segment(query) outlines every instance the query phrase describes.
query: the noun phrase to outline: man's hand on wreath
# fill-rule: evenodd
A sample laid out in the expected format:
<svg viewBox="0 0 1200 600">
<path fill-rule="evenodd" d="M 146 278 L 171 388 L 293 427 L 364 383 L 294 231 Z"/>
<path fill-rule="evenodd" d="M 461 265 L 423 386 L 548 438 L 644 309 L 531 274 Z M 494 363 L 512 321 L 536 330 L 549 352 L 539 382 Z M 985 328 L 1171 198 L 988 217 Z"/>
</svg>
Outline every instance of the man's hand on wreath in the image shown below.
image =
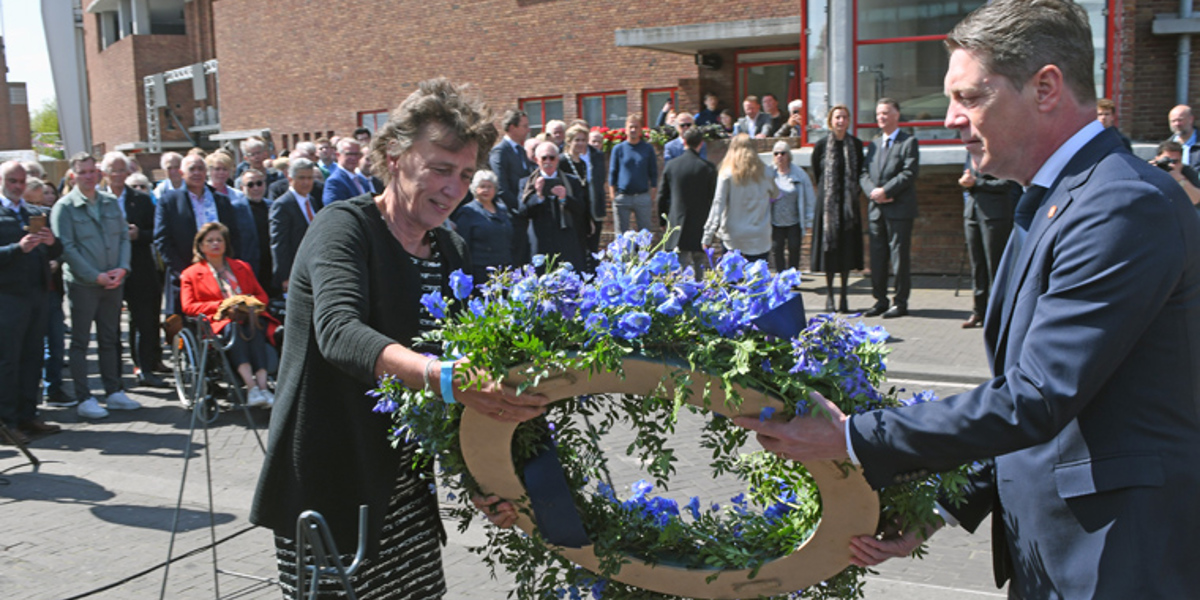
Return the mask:
<svg viewBox="0 0 1200 600">
<path fill-rule="evenodd" d="M 482 512 L 489 520 L 494 525 L 501 528 L 510 528 L 517 522 L 517 508 L 510 502 L 504 501 L 499 497 L 494 495 L 483 497 L 485 496 L 472 495 L 471 500 L 478 510 Z"/>
<path fill-rule="evenodd" d="M 487 381 L 481 386 L 473 382 L 478 378 L 472 372 L 472 382 L 460 387 L 457 383 L 454 392 L 454 397 L 458 402 L 494 419 L 507 422 L 523 422 L 534 418 L 544 413 L 544 406 L 552 401 L 545 396 L 536 394 L 516 394 L 514 389 L 496 381 Z M 465 364 L 460 363 L 457 368 L 464 368 Z"/>
<path fill-rule="evenodd" d="M 857 566 L 864 567 L 874 566 L 892 558 L 910 556 L 914 550 L 924 543 L 939 529 L 941 525 L 927 527 L 923 535 L 919 529 L 901 530 L 897 523 L 887 526 L 878 536 L 858 536 L 850 539 L 850 549 L 852 553 L 851 563 Z"/>
<path fill-rule="evenodd" d="M 757 433 L 757 439 L 764 449 L 785 458 L 797 461 L 818 460 L 843 460 L 848 458 L 845 429 L 848 418 L 837 406 L 816 392 L 811 392 L 813 407 L 809 415 L 795 417 L 788 421 L 761 420 L 756 417 L 737 417 L 733 423 Z"/>
</svg>

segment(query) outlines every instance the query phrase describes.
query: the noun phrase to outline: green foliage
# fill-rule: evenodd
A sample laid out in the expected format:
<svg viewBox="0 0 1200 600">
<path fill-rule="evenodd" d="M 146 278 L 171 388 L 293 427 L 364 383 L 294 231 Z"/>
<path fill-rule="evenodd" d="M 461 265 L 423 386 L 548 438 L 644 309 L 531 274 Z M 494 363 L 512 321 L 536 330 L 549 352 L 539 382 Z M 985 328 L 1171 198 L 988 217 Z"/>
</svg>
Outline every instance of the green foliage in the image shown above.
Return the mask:
<svg viewBox="0 0 1200 600">
<path fill-rule="evenodd" d="M 56 102 L 53 98 L 44 102 L 42 106 L 31 113 L 30 124 L 34 148 L 39 154 L 56 158 L 66 158 L 61 139 Z"/>
</svg>

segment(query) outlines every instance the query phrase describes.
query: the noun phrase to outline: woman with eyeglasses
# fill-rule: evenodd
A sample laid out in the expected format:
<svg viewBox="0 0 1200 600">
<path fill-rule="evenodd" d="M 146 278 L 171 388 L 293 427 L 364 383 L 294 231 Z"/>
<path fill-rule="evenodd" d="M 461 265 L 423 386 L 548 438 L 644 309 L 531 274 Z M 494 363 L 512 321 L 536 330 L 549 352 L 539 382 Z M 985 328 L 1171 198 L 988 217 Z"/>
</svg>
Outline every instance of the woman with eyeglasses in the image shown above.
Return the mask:
<svg viewBox="0 0 1200 600">
<path fill-rule="evenodd" d="M 760 159 L 750 137 L 745 133 L 734 136 L 719 170 L 716 189 L 702 238 L 702 244 L 706 249 L 714 246 L 717 239 L 728 249 L 737 250 L 750 261 L 767 259 L 771 248 L 771 200 L 779 196 L 775 182 Z"/>
<path fill-rule="evenodd" d="M 281 291 L 274 286 L 272 274 L 273 264 L 270 250 L 269 215 L 271 201 L 266 198 L 268 178 L 263 172 L 255 168 L 251 167 L 244 170 L 240 178 L 241 190 L 249 207 L 254 219 L 254 227 L 257 234 L 259 262 L 255 273 L 270 298 L 277 298 L 281 296 Z"/>
<path fill-rule="evenodd" d="M 238 233 L 238 247 L 231 249 L 257 273 L 261 272 L 261 260 L 260 241 L 254 217 L 246 196 L 239 190 L 229 186 L 235 165 L 232 156 L 219 149 L 203 158 L 207 168 L 208 186 L 214 193 L 227 196 L 234 210 L 236 222 L 234 228 Z"/>
<path fill-rule="evenodd" d="M 799 269 L 801 243 L 806 229 L 810 229 L 813 217 L 815 200 L 812 182 L 802 168 L 792 162 L 792 149 L 786 141 L 780 140 L 775 143 L 773 149 L 773 178 L 780 195 L 771 202 L 772 250 L 774 265 L 778 272 L 788 268 Z"/>
<path fill-rule="evenodd" d="M 859 203 L 860 187 L 859 181 L 863 165 L 863 143 L 848 132 L 850 120 L 848 106 L 835 104 L 828 112 L 826 122 L 830 134 L 815 143 L 812 156 L 817 195 L 812 241 L 812 271 L 824 271 L 827 285 L 826 311 L 834 310 L 834 274 L 841 274 L 841 287 L 839 312 L 848 313 L 848 276 L 851 269 L 863 270 L 862 223 Z"/>
</svg>

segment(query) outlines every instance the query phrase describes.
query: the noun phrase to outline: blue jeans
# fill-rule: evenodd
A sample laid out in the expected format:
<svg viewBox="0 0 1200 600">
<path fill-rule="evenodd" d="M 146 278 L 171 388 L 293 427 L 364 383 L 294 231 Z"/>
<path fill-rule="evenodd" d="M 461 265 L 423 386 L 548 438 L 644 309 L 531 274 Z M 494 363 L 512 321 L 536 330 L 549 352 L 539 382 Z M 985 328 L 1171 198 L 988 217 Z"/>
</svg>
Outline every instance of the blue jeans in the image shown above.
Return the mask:
<svg viewBox="0 0 1200 600">
<path fill-rule="evenodd" d="M 63 378 L 65 327 L 65 317 L 63 307 L 64 293 L 56 291 L 52 291 L 47 294 L 48 300 L 48 307 L 46 315 L 48 321 L 44 346 L 44 358 L 43 378 L 46 388 L 46 397 L 55 401 L 65 399 L 63 391 Z"/>
</svg>

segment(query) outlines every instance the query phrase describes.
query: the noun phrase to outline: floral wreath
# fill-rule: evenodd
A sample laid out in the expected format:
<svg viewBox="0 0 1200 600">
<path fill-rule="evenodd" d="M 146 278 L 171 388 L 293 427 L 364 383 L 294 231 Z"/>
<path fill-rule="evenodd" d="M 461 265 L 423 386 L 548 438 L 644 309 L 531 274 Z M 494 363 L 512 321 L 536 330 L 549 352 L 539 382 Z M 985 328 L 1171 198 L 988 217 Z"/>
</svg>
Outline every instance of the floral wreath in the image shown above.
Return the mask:
<svg viewBox="0 0 1200 600">
<path fill-rule="evenodd" d="M 621 235 L 602 252 L 594 276 L 535 257 L 535 266 L 497 271 L 487 284 L 475 288 L 470 276 L 457 271 L 451 275 L 452 299 L 428 293 L 421 302 L 442 328 L 423 337 L 443 345 L 492 380 L 508 379 L 522 393 L 570 372 L 585 379 L 611 375 L 624 378 L 631 357 L 660 362 L 660 378 L 639 395 L 581 396 L 554 402 L 543 417 L 511 427 L 511 464 L 519 468 L 551 450 L 560 464 L 573 507 L 597 561 L 583 569 L 565 556 L 562 542 L 551 541 L 547 531 L 488 528 L 486 545 L 474 549 L 494 572 L 498 565 L 514 574 L 519 598 L 685 598 L 680 593 L 652 592 L 620 580 L 632 562 L 702 571 L 707 582 L 718 581 L 734 570 L 754 579 L 760 570 L 804 545 L 823 517 L 815 477 L 804 466 L 763 451 L 738 455 L 749 434 L 726 418 L 707 418 L 700 445 L 710 451 L 713 476 L 730 474 L 746 482 L 746 492 L 721 502 L 693 497 L 684 505 L 653 490 L 668 487 L 676 456 L 669 443 L 680 411 L 734 415 L 751 406 L 760 419 L 782 420 L 809 412 L 809 392 L 819 392 L 848 414 L 936 399 L 926 391 L 901 400 L 895 387 L 883 394 L 887 332 L 825 314 L 812 317 L 796 335 L 770 335 L 763 318 L 798 297 L 799 272 L 788 270 L 772 277 L 764 261 L 749 262 L 736 251 L 725 254 L 696 282 L 692 268 L 681 268 L 677 253 L 653 246 L 649 231 Z M 468 497 L 484 492 L 465 459 L 459 430 L 479 414 L 446 402 L 432 390 L 411 390 L 387 376 L 372 394 L 377 400 L 374 411 L 393 414 L 392 442 L 416 442 L 421 465 L 436 461 L 450 500 L 460 503 L 450 513 L 464 531 L 478 513 Z M 934 502 L 961 498 L 967 470 L 960 469 L 880 489 L 878 522 L 922 530 L 933 523 Z M 617 424 L 633 428 L 635 437 L 627 452 L 638 459 L 654 482 L 640 480 L 623 499 L 611 483 L 598 439 Z M 770 598 L 860 598 L 867 569 L 848 565 L 848 553 L 832 576 L 801 589 L 776 590 Z M 528 498 L 512 498 L 528 519 Z M 773 405 L 751 403 L 751 396 L 769 397 Z M 849 462 L 837 465 L 845 474 L 856 470 Z"/>
</svg>

